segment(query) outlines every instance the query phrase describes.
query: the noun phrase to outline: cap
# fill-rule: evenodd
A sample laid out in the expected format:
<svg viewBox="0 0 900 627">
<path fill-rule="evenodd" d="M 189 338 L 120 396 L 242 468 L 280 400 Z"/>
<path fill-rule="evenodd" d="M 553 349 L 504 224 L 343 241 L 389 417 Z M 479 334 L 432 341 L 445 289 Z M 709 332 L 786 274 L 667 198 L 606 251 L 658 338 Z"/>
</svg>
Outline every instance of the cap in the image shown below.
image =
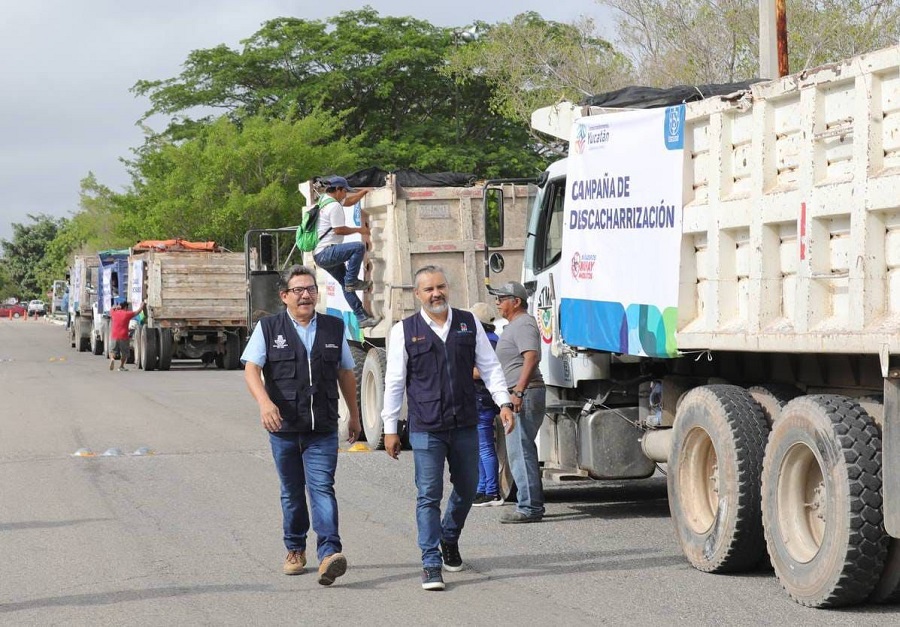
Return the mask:
<svg viewBox="0 0 900 627">
<path fill-rule="evenodd" d="M 489 288 L 489 293 L 495 296 L 501 297 L 504 296 L 510 296 L 521 299 L 524 302 L 528 300 L 528 293 L 523 284 L 513 281 L 504 284 L 496 288 Z"/>
<path fill-rule="evenodd" d="M 323 181 L 327 187 L 342 188 L 346 189 L 349 192 L 353 192 L 357 190 L 350 186 L 346 178 L 339 176 L 333 176 L 328 178 Z"/>
<path fill-rule="evenodd" d="M 490 304 L 482 302 L 477 302 L 467 310 L 471 313 L 483 324 L 492 324 L 497 315 L 496 309 Z"/>
</svg>

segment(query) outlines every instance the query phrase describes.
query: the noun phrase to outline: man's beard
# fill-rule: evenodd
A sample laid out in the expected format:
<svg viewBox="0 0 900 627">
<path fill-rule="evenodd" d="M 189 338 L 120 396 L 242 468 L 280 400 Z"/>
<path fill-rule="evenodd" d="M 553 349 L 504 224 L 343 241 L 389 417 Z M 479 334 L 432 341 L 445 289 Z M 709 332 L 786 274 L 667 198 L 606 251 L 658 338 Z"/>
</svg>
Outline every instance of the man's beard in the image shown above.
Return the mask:
<svg viewBox="0 0 900 627">
<path fill-rule="evenodd" d="M 449 309 L 449 304 L 445 298 L 439 302 L 435 303 L 430 303 L 424 306 L 427 312 L 435 314 L 439 314 L 444 313 Z"/>
</svg>

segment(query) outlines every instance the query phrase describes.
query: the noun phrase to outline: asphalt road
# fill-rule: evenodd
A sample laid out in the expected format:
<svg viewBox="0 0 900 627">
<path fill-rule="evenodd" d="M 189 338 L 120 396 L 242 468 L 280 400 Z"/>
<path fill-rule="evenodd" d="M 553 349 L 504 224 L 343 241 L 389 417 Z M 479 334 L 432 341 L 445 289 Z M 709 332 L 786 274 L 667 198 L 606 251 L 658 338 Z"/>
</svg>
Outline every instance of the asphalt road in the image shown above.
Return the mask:
<svg viewBox="0 0 900 627">
<path fill-rule="evenodd" d="M 541 524 L 508 526 L 496 522 L 502 508 L 473 509 L 460 545 L 467 570 L 445 574 L 446 592 L 421 591 L 415 532 L 411 452 L 393 462 L 382 452 L 343 452 L 339 459 L 337 484 L 342 536 L 351 569 L 330 589 L 318 585 L 312 572 L 294 578 L 281 575 L 283 550 L 277 477 L 256 408 L 244 387 L 241 373 L 202 368 L 198 362 L 175 362 L 170 372 L 110 372 L 104 359 L 70 349 L 63 328 L 48 321 L 0 321 L 0 624 L 19 625 L 201 625 L 364 624 L 371 625 L 549 625 L 650 624 L 729 625 L 881 625 L 898 622 L 900 607 L 869 606 L 834 612 L 801 608 L 788 598 L 770 571 L 738 576 L 707 575 L 692 569 L 681 556 L 669 518 L 664 477 L 634 482 L 546 484 L 548 515 Z M 81 448 L 97 453 L 95 457 L 72 456 Z M 122 455 L 101 455 L 114 448 Z"/>
</svg>

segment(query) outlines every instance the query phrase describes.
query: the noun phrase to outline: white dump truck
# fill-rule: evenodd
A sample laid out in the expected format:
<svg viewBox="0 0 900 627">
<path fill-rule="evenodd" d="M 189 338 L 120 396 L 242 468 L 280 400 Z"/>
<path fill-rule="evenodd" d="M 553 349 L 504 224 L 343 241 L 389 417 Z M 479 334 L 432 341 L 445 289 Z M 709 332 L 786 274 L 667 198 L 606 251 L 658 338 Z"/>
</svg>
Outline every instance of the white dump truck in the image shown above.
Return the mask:
<svg viewBox="0 0 900 627">
<path fill-rule="evenodd" d="M 367 310 L 383 319 L 375 328 L 360 329 L 343 296 L 343 289 L 322 269 L 317 269 L 321 311 L 344 318 L 356 364 L 361 420 L 368 446 L 375 448 L 383 447 L 382 411 L 387 342 L 391 326 L 417 309 L 413 291 L 413 275 L 420 266 L 435 264 L 444 268 L 450 285 L 452 306 L 466 308 L 477 302 L 492 302 L 493 298 L 487 293 L 486 281 L 499 282 L 517 279 L 521 273 L 526 217 L 536 187 L 512 183 L 496 186 L 504 196 L 506 228 L 514 234 L 495 250 L 504 254 L 506 264 L 485 265 L 492 252 L 485 247 L 485 206 L 483 202 L 483 185 L 460 187 L 401 187 L 393 174 L 388 174 L 384 186 L 371 190 L 355 207 L 345 207 L 347 225 L 368 224 L 372 234 L 366 237 L 367 255 L 360 277 L 374 282 L 370 291 L 359 293 Z M 302 258 L 293 246 L 296 226 L 284 229 L 252 230 L 246 236 L 249 321 L 251 328 L 262 315 L 282 310 L 276 287 L 280 271 L 291 263 L 302 262 L 314 267 L 311 253 Z M 311 205 L 321 193 L 313 180 L 300 185 L 301 192 Z M 345 237 L 345 242 L 359 239 L 358 235 Z"/>
<path fill-rule="evenodd" d="M 73 260 L 68 272 L 69 292 L 68 312 L 69 322 L 69 338 L 71 347 L 75 348 L 80 352 L 91 350 L 96 354 L 102 353 L 102 346 L 97 346 L 92 335 L 93 319 L 93 307 L 97 299 L 98 274 L 99 260 L 96 254 L 92 255 L 76 255 Z"/>
<path fill-rule="evenodd" d="M 714 573 L 749 571 L 769 559 L 787 594 L 803 605 L 819 607 L 897 600 L 900 576 L 900 416 L 900 49 L 892 48 L 686 104 L 655 99 L 655 109 L 637 111 L 564 104 L 534 112 L 532 127 L 569 142 L 569 157 L 548 169 L 529 223 L 523 278 L 545 342 L 541 369 L 548 386 L 548 414 L 539 436 L 545 475 L 572 475 L 599 479 L 647 477 L 665 462 L 672 519 L 684 554 L 695 568 Z M 639 98 L 625 107 L 644 109 Z"/>
<path fill-rule="evenodd" d="M 135 331 L 135 360 L 143 371 L 169 370 L 173 359 L 198 359 L 205 363 L 231 370 L 239 368 L 246 326 L 246 289 L 243 254 L 224 250 L 213 242 L 189 242 L 177 239 L 140 242 L 131 249 L 129 276 L 130 289 L 129 300 L 133 309 L 137 309 L 142 301 L 146 299 L 147 307 L 144 318 Z"/>
</svg>

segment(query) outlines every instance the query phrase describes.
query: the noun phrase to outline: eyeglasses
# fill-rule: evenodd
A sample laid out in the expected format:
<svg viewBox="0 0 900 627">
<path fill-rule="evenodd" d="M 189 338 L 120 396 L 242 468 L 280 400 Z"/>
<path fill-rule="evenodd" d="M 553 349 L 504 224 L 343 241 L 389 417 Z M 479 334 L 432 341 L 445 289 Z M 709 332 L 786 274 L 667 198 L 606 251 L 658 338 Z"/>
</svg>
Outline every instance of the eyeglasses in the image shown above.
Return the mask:
<svg viewBox="0 0 900 627">
<path fill-rule="evenodd" d="M 496 299 L 497 302 L 501 302 L 508 299 L 513 299 L 517 297 L 510 295 L 504 295 L 502 296 L 497 296 Z"/>
<path fill-rule="evenodd" d="M 288 288 L 284 290 L 287 293 L 291 293 L 296 296 L 301 296 L 305 292 L 311 296 L 317 294 L 318 289 L 316 285 L 309 285 L 311 286 Z"/>
</svg>

